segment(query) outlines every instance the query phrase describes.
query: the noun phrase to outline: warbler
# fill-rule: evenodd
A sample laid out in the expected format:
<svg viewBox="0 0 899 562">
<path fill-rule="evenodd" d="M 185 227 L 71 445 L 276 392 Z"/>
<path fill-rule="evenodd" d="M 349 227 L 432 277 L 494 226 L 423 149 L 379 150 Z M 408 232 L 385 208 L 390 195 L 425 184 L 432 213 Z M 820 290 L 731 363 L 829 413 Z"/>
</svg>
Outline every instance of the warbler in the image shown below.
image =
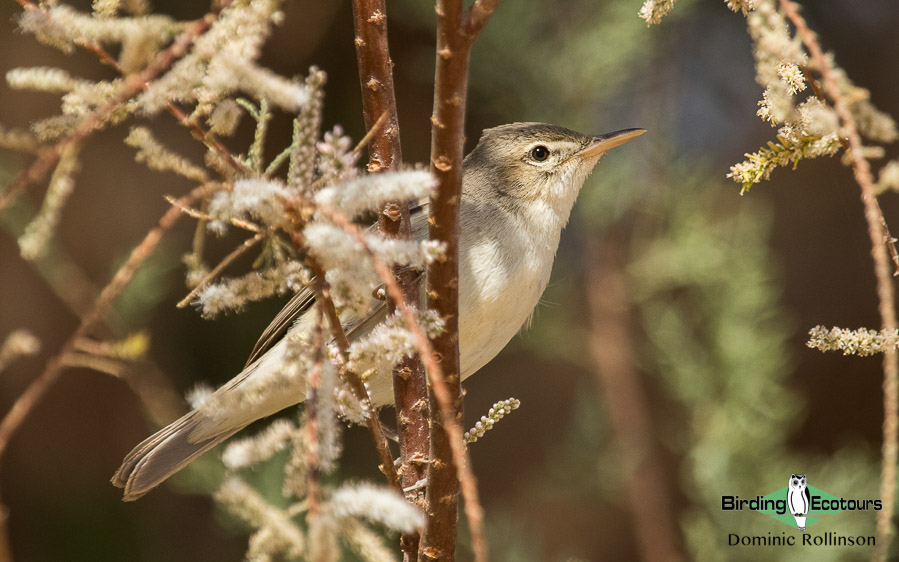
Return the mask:
<svg viewBox="0 0 899 562">
<path fill-rule="evenodd" d="M 596 136 L 585 135 L 559 126 L 539 123 L 514 123 L 485 130 L 473 151 L 465 158 L 460 212 L 459 257 L 459 342 L 462 380 L 469 377 L 495 357 L 528 321 L 548 283 L 561 236 L 580 189 L 604 152 L 642 135 L 645 129 L 627 129 Z M 200 455 L 255 421 L 301 402 L 306 392 L 271 392 L 253 401 L 258 407 L 221 411 L 193 410 L 140 443 L 126 457 L 111 481 L 123 489 L 126 502 L 139 498 Z M 311 310 L 314 299 L 309 289 L 297 294 L 263 334 L 246 367 L 234 378 L 216 391 L 210 399 L 219 399 L 246 389 L 253 379 L 281 367 L 288 346 L 281 335 L 314 329 Z M 373 299 L 369 315 L 344 328 L 351 337 L 360 337 L 386 317 L 385 301 Z M 392 379 L 388 376 L 375 376 L 367 380 L 373 405 L 379 407 L 393 403 Z M 412 236 L 419 240 L 427 239 L 427 204 L 412 208 Z"/>
</svg>

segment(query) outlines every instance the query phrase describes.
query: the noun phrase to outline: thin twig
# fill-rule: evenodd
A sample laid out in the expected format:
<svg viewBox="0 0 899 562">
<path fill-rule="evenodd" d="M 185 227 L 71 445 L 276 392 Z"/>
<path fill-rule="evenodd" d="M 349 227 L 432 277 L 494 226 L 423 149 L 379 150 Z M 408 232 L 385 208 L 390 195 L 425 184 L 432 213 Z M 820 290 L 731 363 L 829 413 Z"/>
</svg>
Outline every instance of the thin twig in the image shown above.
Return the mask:
<svg viewBox="0 0 899 562">
<path fill-rule="evenodd" d="M 324 303 L 320 300 L 316 306 L 316 319 L 313 338 L 314 353 L 313 366 L 307 379 L 309 392 L 305 405 L 305 411 L 308 439 L 306 446 L 307 464 L 307 497 L 310 517 L 318 517 L 319 505 L 318 483 L 319 449 L 319 435 L 318 404 L 324 344 L 323 337 Z"/>
<path fill-rule="evenodd" d="M 886 334 L 893 334 L 898 327 L 889 258 L 884 231 L 884 217 L 875 195 L 874 182 L 868 161 L 864 156 L 862 141 L 849 105 L 840 91 L 838 83 L 814 33 L 807 25 L 794 3 L 789 0 L 780 0 L 780 4 L 808 50 L 813 64 L 822 77 L 825 92 L 833 101 L 834 109 L 839 117 L 849 145 L 848 153 L 856 180 L 860 187 L 871 244 L 871 251 L 874 262 L 882 328 Z M 886 345 L 884 353 L 883 369 L 884 415 L 882 452 L 883 456 L 880 497 L 883 503 L 883 509 L 877 513 L 877 549 L 875 553 L 875 560 L 885 560 L 892 537 L 892 519 L 895 507 L 895 491 L 897 472 L 897 453 L 899 449 L 899 357 L 895 345 Z"/>
<path fill-rule="evenodd" d="M 95 43 L 84 40 L 75 40 L 74 43 L 79 46 L 96 54 L 100 59 L 103 64 L 114 68 L 124 74 L 121 70 L 116 60 L 101 46 Z M 28 0 L 13 0 L 22 6 L 25 10 L 39 12 L 50 21 L 51 17 L 46 7 L 38 5 Z"/>
<path fill-rule="evenodd" d="M 236 158 L 216 137 L 207 131 L 192 117 L 184 113 L 174 103 L 168 103 L 166 108 L 178 121 L 182 125 L 189 129 L 195 138 L 199 139 L 205 145 L 224 158 L 225 161 L 236 171 L 240 174 L 246 176 L 252 175 L 252 171 Z"/>
<path fill-rule="evenodd" d="M 380 130 L 382 128 L 388 117 L 387 112 L 384 112 L 371 129 L 369 129 L 365 135 L 353 148 L 352 153 L 357 154 L 361 152 L 362 150 Z"/>
<path fill-rule="evenodd" d="M 260 232 L 253 237 L 246 240 L 231 252 L 212 269 L 182 300 L 177 303 L 177 308 L 183 308 L 189 304 L 204 287 L 234 261 L 244 253 L 264 238 L 264 233 Z"/>
<path fill-rule="evenodd" d="M 372 435 L 379 456 L 380 468 L 385 475 L 390 485 L 401 492 L 401 486 L 387 438 L 362 378 L 352 370 L 345 368 L 344 373 L 355 395 L 367 411 L 366 424 Z M 315 257 L 307 254 L 306 260 L 315 278 L 312 287 L 318 301 L 321 305 L 328 321 L 331 334 L 346 365 L 349 351 L 349 342 L 330 294 L 330 289 L 325 279 L 324 269 Z M 301 233 L 295 232 L 293 236 L 294 242 L 299 248 L 305 245 Z"/>
<path fill-rule="evenodd" d="M 115 300 L 132 279 L 139 266 L 153 253 L 165 233 L 170 230 L 182 215 L 179 208 L 173 206 L 167 210 L 156 227 L 150 230 L 143 239 L 132 251 L 130 256 L 100 293 L 93 306 L 82 318 L 80 324 L 55 356 L 49 360 L 43 371 L 16 400 L 11 408 L 0 422 L 0 465 L 12 437 L 35 406 L 58 378 L 64 368 L 67 357 L 76 347 L 76 343 L 87 336 L 102 320 Z M 207 184 L 196 188 L 178 200 L 183 205 L 188 205 L 208 194 L 223 189 L 219 184 Z M 0 544 L 9 542 L 6 524 L 7 518 L 4 514 L 0 519 Z"/>
<path fill-rule="evenodd" d="M 144 69 L 138 73 L 126 76 L 122 90 L 113 100 L 90 113 L 82 120 L 72 133 L 52 146 L 44 150 L 32 164 L 19 173 L 0 195 L 0 211 L 13 203 L 20 194 L 31 184 L 41 179 L 57 161 L 66 147 L 72 143 L 81 141 L 99 128 L 110 115 L 123 104 L 148 87 L 148 83 L 164 72 L 175 62 L 183 56 L 196 40 L 210 28 L 220 12 L 230 4 L 232 0 L 222 0 L 216 8 L 197 20 L 176 38 L 169 47 L 158 53 L 152 62 Z M 198 124 L 170 104 L 170 109 L 178 117 L 180 122 L 195 132 L 205 142 L 211 139 Z M 80 43 L 99 55 L 102 61 L 119 69 L 117 63 L 101 48 L 92 44 Z M 35 4 L 21 0 L 20 4 L 27 9 L 40 10 Z M 229 153 L 220 145 L 213 144 L 220 153 Z"/>
<path fill-rule="evenodd" d="M 211 222 L 216 219 L 204 211 L 187 206 L 183 206 L 178 203 L 178 200 L 171 196 L 165 196 L 165 198 L 170 204 L 179 208 L 185 214 L 200 221 Z M 260 233 L 264 230 L 261 226 L 243 219 L 233 217 L 228 220 L 230 224 L 247 231 L 254 233 Z"/>
<path fill-rule="evenodd" d="M 881 211 L 880 221 L 883 229 L 884 239 L 889 251 L 895 269 L 892 276 L 899 276 L 899 251 L 897 251 L 896 240 L 891 234 L 885 219 Z M 827 99 L 823 91 L 819 82 L 808 66 L 802 65 L 800 68 L 811 87 L 815 96 L 823 103 L 827 104 Z M 838 136 L 839 141 L 847 153 L 850 151 L 850 145 L 848 139 L 842 136 Z"/>
<path fill-rule="evenodd" d="M 80 367 L 107 374 L 116 378 L 124 378 L 127 368 L 126 364 L 119 360 L 100 357 L 91 354 L 72 352 L 67 354 L 63 362 L 63 367 L 70 369 Z"/>
</svg>

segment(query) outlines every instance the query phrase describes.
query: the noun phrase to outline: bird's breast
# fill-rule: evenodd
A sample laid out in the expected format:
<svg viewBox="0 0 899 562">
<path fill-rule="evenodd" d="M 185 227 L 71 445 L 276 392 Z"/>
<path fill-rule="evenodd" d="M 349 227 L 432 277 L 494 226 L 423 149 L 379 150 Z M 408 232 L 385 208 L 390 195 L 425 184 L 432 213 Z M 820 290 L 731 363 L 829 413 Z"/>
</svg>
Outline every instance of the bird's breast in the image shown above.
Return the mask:
<svg viewBox="0 0 899 562">
<path fill-rule="evenodd" d="M 556 247 L 534 244 L 533 239 L 520 229 L 510 228 L 500 236 L 479 236 L 477 242 L 460 249 L 460 283 L 459 287 L 461 372 L 463 379 L 471 375 L 496 356 L 519 331 L 532 314 L 549 280 Z"/>
</svg>

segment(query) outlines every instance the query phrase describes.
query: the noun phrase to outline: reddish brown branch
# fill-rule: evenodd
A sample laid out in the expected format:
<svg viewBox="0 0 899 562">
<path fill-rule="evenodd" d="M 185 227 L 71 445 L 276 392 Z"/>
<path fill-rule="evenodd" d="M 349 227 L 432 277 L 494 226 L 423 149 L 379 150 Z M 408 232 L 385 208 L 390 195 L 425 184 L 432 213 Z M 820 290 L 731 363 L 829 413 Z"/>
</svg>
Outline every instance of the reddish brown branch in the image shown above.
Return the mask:
<svg viewBox="0 0 899 562">
<path fill-rule="evenodd" d="M 458 467 L 452 461 L 450 436 L 446 429 L 448 422 L 462 424 L 462 399 L 458 337 L 458 265 L 459 205 L 461 196 L 465 101 L 468 75 L 468 48 L 460 48 L 459 34 L 461 2 L 438 0 L 438 48 L 431 149 L 431 170 L 438 179 L 438 187 L 430 201 L 429 238 L 446 243 L 446 258 L 429 266 L 427 288 L 428 308 L 436 310 L 446 323 L 446 330 L 432 341 L 439 358 L 449 393 L 450 408 L 447 416 L 431 415 L 431 432 L 426 500 L 427 523 L 423 534 L 419 560 L 454 560 L 457 529 Z M 438 412 L 440 407 L 433 392 L 430 399 L 431 412 Z"/>
<path fill-rule="evenodd" d="M 427 521 L 420 549 L 420 559 L 453 560 L 455 551 L 459 474 L 466 499 L 466 513 L 470 523 L 475 559 L 487 560 L 487 545 L 483 530 L 483 511 L 477 499 L 476 483 L 469 467 L 464 466 L 455 448 L 465 446 L 452 430 L 462 422 L 462 397 L 458 337 L 458 261 L 459 213 L 463 175 L 462 163 L 463 159 L 464 129 L 470 50 L 473 42 L 498 2 L 494 0 L 477 0 L 464 14 L 461 0 L 437 0 L 437 37 L 434 106 L 432 117 L 431 170 L 439 182 L 430 202 L 429 238 L 446 244 L 446 259 L 432 263 L 428 271 L 428 307 L 438 312 L 446 323 L 446 330 L 433 340 L 434 348 L 440 361 L 448 394 L 444 400 L 432 375 L 431 414 L 431 433 L 427 488 Z"/>
<path fill-rule="evenodd" d="M 874 182 L 868 161 L 864 156 L 861 138 L 849 105 L 840 90 L 839 85 L 814 33 L 808 26 L 791 0 L 780 0 L 780 4 L 786 15 L 795 27 L 809 53 L 812 65 L 821 75 L 825 92 L 833 102 L 834 108 L 839 117 L 849 145 L 848 152 L 855 178 L 860 187 L 865 217 L 867 221 L 876 278 L 882 328 L 885 334 L 894 334 L 898 325 L 895 307 L 894 289 L 890 272 L 890 258 L 888 254 L 883 215 L 875 195 Z M 875 559 L 885 560 L 892 537 L 892 519 L 895 507 L 895 491 L 897 472 L 897 453 L 899 449 L 899 358 L 895 345 L 884 345 L 884 376 L 883 388 L 884 396 L 883 453 L 880 495 L 884 506 L 877 516 L 877 528 L 878 538 Z"/>
<path fill-rule="evenodd" d="M 369 171 L 394 170 L 401 164 L 402 158 L 392 66 L 388 46 L 386 0 L 353 0 L 353 8 L 356 49 L 366 128 L 371 132 L 378 128 L 369 144 Z M 428 409 L 426 376 L 420 357 L 403 360 L 394 370 L 393 383 L 400 453 L 402 488 L 412 488 L 425 477 L 428 448 Z M 388 202 L 379 214 L 379 229 L 386 237 L 411 238 L 411 224 L 407 201 Z M 401 288 L 405 303 L 419 303 L 419 290 L 415 272 L 394 268 L 394 275 Z M 419 538 L 417 531 L 402 535 L 401 544 L 406 562 L 417 559 Z M 406 494 L 409 501 L 423 508 L 424 488 L 419 488 Z M 389 313 L 394 313 L 397 307 L 394 299 L 388 299 Z"/>
<path fill-rule="evenodd" d="M 353 9 L 356 53 L 362 94 L 364 119 L 367 130 L 372 130 L 382 115 L 386 115 L 386 121 L 369 143 L 369 163 L 368 168 L 370 172 L 395 169 L 402 160 L 392 68 L 393 64 L 389 56 L 387 34 L 387 21 L 385 0 L 353 0 Z"/>
</svg>

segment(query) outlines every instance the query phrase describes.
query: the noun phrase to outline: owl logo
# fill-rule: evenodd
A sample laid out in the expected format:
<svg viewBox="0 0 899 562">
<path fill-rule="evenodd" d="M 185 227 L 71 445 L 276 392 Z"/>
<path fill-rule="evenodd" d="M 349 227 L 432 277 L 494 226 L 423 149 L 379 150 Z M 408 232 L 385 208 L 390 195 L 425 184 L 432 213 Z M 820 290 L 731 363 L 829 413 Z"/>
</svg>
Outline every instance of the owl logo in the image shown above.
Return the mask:
<svg viewBox="0 0 899 562">
<path fill-rule="evenodd" d="M 787 495 L 788 504 L 791 513 L 794 517 L 799 531 L 806 532 L 806 516 L 808 513 L 810 505 L 810 494 L 807 485 L 806 474 L 792 474 L 789 481 L 789 487 Z"/>
</svg>

